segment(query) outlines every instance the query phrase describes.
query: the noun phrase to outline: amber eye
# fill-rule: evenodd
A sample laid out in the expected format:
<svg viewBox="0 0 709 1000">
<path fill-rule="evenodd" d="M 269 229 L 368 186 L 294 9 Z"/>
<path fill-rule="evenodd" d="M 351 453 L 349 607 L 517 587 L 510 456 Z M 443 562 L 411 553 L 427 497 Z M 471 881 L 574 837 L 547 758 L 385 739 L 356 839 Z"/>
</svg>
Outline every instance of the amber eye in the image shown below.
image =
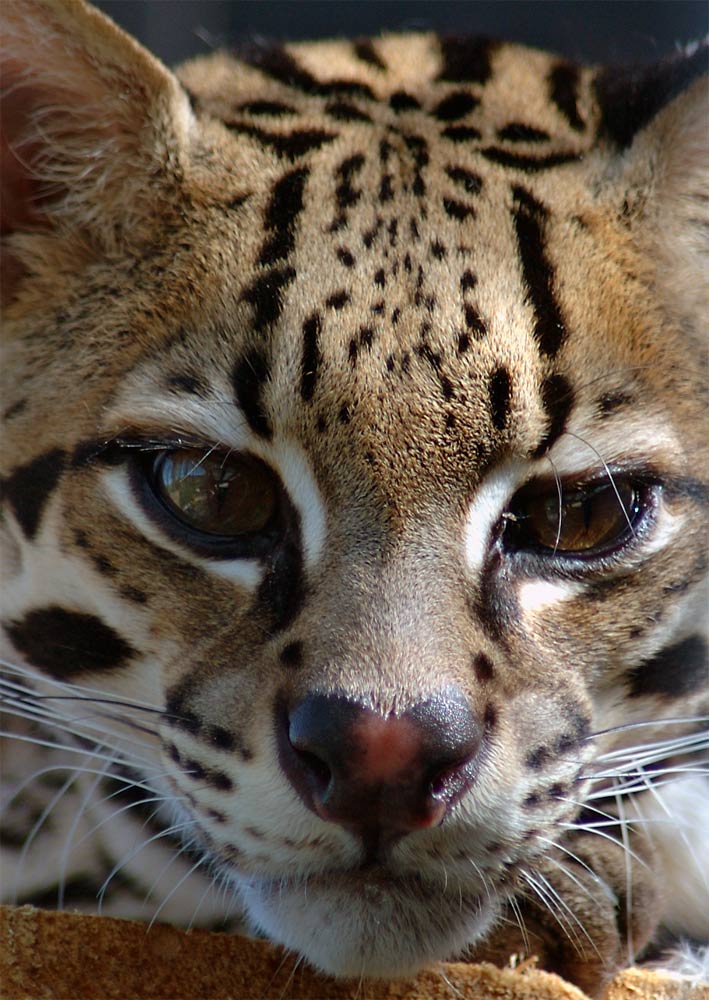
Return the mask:
<svg viewBox="0 0 709 1000">
<path fill-rule="evenodd" d="M 206 454 L 196 449 L 179 449 L 163 453 L 155 460 L 152 470 L 153 488 L 167 508 L 188 526 L 208 534 L 232 537 L 262 532 L 268 528 L 276 513 L 278 505 L 278 488 L 276 478 L 266 465 L 254 458 L 214 451 Z"/>
<path fill-rule="evenodd" d="M 627 477 L 615 476 L 612 483 L 608 480 L 583 486 L 557 488 L 556 483 L 547 488 L 522 490 L 514 500 L 507 516 L 509 533 L 516 548 L 526 548 L 569 556 L 600 555 L 618 546 L 632 536 L 640 508 L 638 487 Z"/>
</svg>

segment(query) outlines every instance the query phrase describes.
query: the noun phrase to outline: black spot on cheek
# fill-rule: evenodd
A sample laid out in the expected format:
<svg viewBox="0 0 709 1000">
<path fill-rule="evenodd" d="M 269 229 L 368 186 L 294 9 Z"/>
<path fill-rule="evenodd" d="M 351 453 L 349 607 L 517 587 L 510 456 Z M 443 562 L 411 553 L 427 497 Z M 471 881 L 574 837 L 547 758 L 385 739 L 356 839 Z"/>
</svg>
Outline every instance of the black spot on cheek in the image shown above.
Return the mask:
<svg viewBox="0 0 709 1000">
<path fill-rule="evenodd" d="M 303 661 L 303 643 L 299 641 L 293 641 L 285 646 L 281 651 L 280 656 L 281 662 L 290 667 L 296 668 L 301 666 Z"/>
<path fill-rule="evenodd" d="M 674 698 L 700 690 L 709 683 L 709 653 L 706 640 L 699 636 L 692 636 L 661 651 L 652 658 L 632 669 L 628 675 L 629 694 L 632 698 L 653 695 Z"/>
<path fill-rule="evenodd" d="M 10 622 L 6 627 L 10 640 L 17 649 L 33 665 L 60 679 L 71 678 L 86 672 L 112 670 L 125 666 L 135 654 L 135 650 L 109 626 L 93 615 L 69 611 L 57 605 L 29 612 L 23 619 Z"/>
<path fill-rule="evenodd" d="M 45 505 L 59 481 L 66 459 L 65 453 L 59 449 L 54 449 L 39 456 L 29 463 L 15 469 L 0 485 L 0 495 L 8 500 L 20 526 L 29 540 L 34 537 L 38 528 Z"/>
<path fill-rule="evenodd" d="M 476 677 L 480 683 L 484 683 L 492 679 L 494 672 L 494 668 L 492 662 L 488 656 L 483 653 L 479 653 L 474 657 L 473 666 Z"/>
<path fill-rule="evenodd" d="M 497 723 L 497 709 L 491 702 L 486 705 L 484 716 L 484 725 L 486 733 L 490 733 L 495 727 Z"/>
<path fill-rule="evenodd" d="M 540 770 L 548 761 L 550 757 L 550 753 L 547 747 L 543 746 L 539 746 L 529 753 L 525 759 L 525 763 L 528 768 L 532 770 Z"/>
</svg>

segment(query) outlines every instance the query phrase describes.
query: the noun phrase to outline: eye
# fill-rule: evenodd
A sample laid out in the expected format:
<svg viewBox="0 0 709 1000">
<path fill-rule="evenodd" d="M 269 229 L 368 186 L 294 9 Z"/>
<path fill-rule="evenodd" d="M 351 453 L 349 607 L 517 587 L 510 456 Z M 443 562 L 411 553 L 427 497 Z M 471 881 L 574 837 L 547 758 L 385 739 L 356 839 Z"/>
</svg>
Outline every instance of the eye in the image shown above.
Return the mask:
<svg viewBox="0 0 709 1000">
<path fill-rule="evenodd" d="M 196 449 L 178 449 L 161 453 L 153 461 L 149 476 L 153 491 L 166 509 L 187 526 L 205 534 L 232 538 L 266 531 L 272 523 L 278 510 L 279 492 L 276 477 L 265 464 L 249 456 L 228 454 L 216 451 L 205 453 Z"/>
<path fill-rule="evenodd" d="M 508 548 L 530 550 L 537 553 L 570 557 L 587 557 L 611 554 L 631 539 L 643 514 L 643 489 L 628 476 L 615 475 L 612 482 L 607 478 L 600 482 L 568 487 L 562 484 L 535 484 L 522 490 L 515 496 L 505 517 L 504 543 Z"/>
</svg>

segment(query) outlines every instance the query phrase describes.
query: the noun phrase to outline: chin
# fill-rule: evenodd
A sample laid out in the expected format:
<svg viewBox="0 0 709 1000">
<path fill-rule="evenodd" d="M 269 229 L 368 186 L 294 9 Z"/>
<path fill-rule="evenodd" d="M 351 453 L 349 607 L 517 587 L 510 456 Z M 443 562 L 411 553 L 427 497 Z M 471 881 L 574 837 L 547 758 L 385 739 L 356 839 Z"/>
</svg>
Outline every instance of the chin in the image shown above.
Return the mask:
<svg viewBox="0 0 709 1000">
<path fill-rule="evenodd" d="M 465 897 L 456 891 L 449 893 L 412 879 L 369 880 L 364 876 L 341 875 L 298 880 L 252 881 L 240 887 L 248 914 L 255 928 L 270 939 L 301 955 L 321 972 L 337 977 L 397 979 L 413 976 L 430 963 L 454 958 L 485 934 L 497 917 L 497 908 L 488 897 Z"/>
</svg>

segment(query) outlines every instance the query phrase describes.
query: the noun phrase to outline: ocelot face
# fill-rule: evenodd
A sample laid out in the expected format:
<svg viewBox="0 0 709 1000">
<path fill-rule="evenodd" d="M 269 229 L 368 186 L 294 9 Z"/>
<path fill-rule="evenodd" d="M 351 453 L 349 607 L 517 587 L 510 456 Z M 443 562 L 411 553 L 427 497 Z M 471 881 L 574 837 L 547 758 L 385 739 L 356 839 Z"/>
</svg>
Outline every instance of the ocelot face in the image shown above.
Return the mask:
<svg viewBox="0 0 709 1000">
<path fill-rule="evenodd" d="M 513 47 L 414 36 L 364 43 L 270 49 L 242 62 L 219 56 L 185 67 L 180 82 L 143 56 L 146 94 L 132 94 L 118 127 L 94 121 L 78 99 L 58 134 L 76 119 L 126 159 L 126 178 L 107 161 L 76 193 L 70 143 L 37 162 L 68 187 L 12 245 L 22 267 L 9 313 L 3 544 L 9 573 L 1 608 L 9 662 L 29 668 L 27 705 L 58 704 L 44 720 L 37 706 L 23 713 L 97 743 L 122 781 L 155 798 L 159 828 L 185 842 L 195 862 L 184 878 L 198 910 L 202 873 L 227 886 L 252 925 L 334 974 L 397 976 L 495 937 L 495 921 L 530 907 L 530 928 L 544 941 L 546 909 L 568 930 L 578 913 L 601 944 L 600 968 L 618 961 L 625 858 L 653 853 L 650 843 L 624 855 L 625 813 L 638 816 L 648 767 L 663 781 L 682 756 L 706 747 L 705 539 L 707 450 L 695 284 L 671 303 L 664 292 L 671 265 L 657 247 L 658 226 L 679 246 L 686 229 L 671 182 L 691 128 L 697 90 L 637 122 L 616 121 L 609 78 Z M 660 919 L 658 864 L 636 878 L 635 943 L 639 949 Z M 73 45 L 111 44 L 117 77 L 130 62 L 116 28 L 90 19 Z M 597 958 L 557 957 L 555 966 L 587 984 L 598 982 Z M 23 16 L 12 15 L 13 70 L 32 57 Z M 90 85 L 114 114 L 113 81 L 103 72 Z M 41 113 L 49 99 L 21 82 L 16 92 Z M 84 13 L 41 14 L 57 30 Z"/>
</svg>

